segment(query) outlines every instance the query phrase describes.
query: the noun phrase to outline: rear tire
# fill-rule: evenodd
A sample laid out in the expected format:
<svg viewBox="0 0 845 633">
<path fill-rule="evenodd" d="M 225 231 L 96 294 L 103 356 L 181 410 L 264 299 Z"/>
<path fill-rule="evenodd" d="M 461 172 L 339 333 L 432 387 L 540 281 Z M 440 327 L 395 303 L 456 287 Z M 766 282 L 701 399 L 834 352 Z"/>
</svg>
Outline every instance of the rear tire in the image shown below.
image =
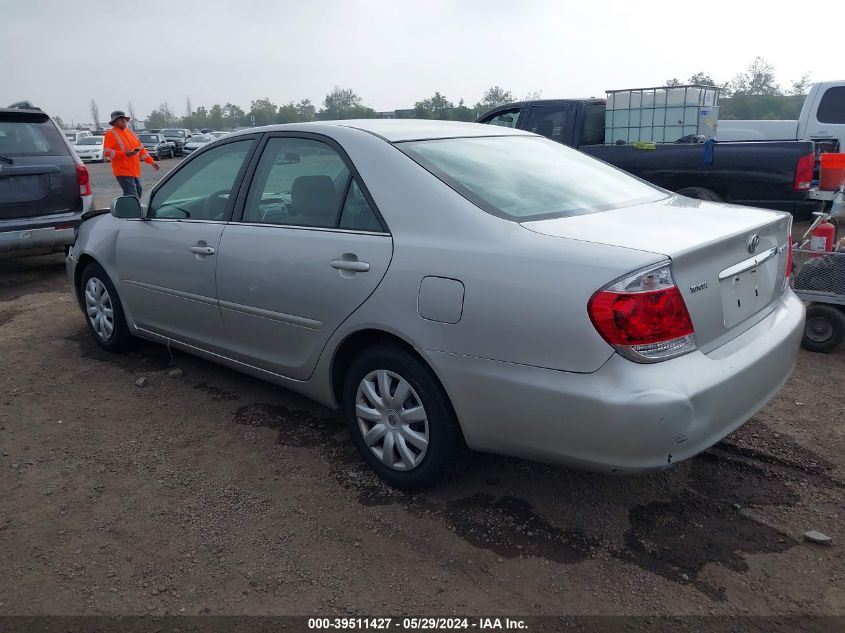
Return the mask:
<svg viewBox="0 0 845 633">
<path fill-rule="evenodd" d="M 463 460 L 466 448 L 458 422 L 448 397 L 431 369 L 416 356 L 397 346 L 381 345 L 363 351 L 352 363 L 345 377 L 343 393 L 343 412 L 354 444 L 363 458 L 381 479 L 390 485 L 403 490 L 417 490 L 432 487 L 454 473 Z"/>
<path fill-rule="evenodd" d="M 716 202 L 722 202 L 723 200 L 721 196 L 715 192 L 709 189 L 701 187 L 688 187 L 678 190 L 676 193 L 692 198 L 697 199 Z"/>
<path fill-rule="evenodd" d="M 89 330 L 97 343 L 104 349 L 111 352 L 119 352 L 128 349 L 132 342 L 132 336 L 129 330 L 118 294 L 112 282 L 104 270 L 99 264 L 92 262 L 87 265 L 82 273 L 80 290 L 80 297 Z"/>
<path fill-rule="evenodd" d="M 845 314 L 836 306 L 825 304 L 811 304 L 807 309 L 804 335 L 802 341 L 802 346 L 809 351 L 821 353 L 827 353 L 833 351 L 842 341 L 845 336 Z"/>
</svg>

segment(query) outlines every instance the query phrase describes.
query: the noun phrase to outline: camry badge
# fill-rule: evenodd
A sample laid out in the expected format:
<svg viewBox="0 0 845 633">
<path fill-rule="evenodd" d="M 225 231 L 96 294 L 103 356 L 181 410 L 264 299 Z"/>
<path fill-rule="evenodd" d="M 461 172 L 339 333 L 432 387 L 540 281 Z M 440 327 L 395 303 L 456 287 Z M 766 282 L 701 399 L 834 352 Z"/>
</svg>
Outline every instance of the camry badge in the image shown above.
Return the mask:
<svg viewBox="0 0 845 633">
<path fill-rule="evenodd" d="M 748 252 L 754 255 L 759 245 L 760 239 L 759 234 L 754 233 L 748 240 L 747 243 Z"/>
</svg>

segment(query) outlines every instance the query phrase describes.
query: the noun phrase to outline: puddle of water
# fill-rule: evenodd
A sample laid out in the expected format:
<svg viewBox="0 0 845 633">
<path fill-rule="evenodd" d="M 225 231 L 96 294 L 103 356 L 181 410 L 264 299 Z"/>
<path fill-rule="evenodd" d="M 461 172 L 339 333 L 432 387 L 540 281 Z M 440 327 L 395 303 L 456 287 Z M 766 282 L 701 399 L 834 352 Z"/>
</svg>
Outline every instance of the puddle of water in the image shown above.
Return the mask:
<svg viewBox="0 0 845 633">
<path fill-rule="evenodd" d="M 237 424 L 278 429 L 278 436 L 277 441 L 284 446 L 301 447 L 313 447 L 318 446 L 330 448 L 337 443 L 332 439 L 332 433 L 337 431 L 336 419 L 332 416 L 321 418 L 308 412 L 297 409 L 290 409 L 284 406 L 264 403 L 257 403 L 242 406 L 235 412 L 233 421 Z"/>
<path fill-rule="evenodd" d="M 551 524 L 532 510 L 532 506 L 525 500 L 511 496 L 494 497 L 487 494 L 476 494 L 469 497 L 450 501 L 435 510 L 458 535 L 477 547 L 490 550 L 503 557 L 513 558 L 521 556 L 542 558 L 561 563 L 573 563 L 581 561 L 589 557 L 591 549 L 599 545 L 598 541 L 589 538 L 578 529 L 562 529 Z"/>
</svg>

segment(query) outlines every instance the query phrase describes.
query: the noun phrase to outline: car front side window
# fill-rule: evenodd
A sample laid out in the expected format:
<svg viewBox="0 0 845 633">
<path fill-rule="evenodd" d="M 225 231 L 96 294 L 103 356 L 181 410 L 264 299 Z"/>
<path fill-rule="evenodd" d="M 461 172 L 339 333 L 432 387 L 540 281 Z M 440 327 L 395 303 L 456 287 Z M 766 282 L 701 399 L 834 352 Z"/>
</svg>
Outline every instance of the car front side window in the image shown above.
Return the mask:
<svg viewBox="0 0 845 633">
<path fill-rule="evenodd" d="M 149 206 L 148 219 L 175 219 L 224 221 L 234 185 L 254 142 L 254 138 L 228 143 L 201 154 L 189 161 L 156 191 Z"/>
</svg>

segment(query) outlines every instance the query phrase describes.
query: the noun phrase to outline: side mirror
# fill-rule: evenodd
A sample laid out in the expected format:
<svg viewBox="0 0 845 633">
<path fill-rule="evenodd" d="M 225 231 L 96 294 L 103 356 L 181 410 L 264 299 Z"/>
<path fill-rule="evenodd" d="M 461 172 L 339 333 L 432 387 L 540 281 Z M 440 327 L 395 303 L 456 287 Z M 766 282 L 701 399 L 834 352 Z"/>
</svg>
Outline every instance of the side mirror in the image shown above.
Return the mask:
<svg viewBox="0 0 845 633">
<path fill-rule="evenodd" d="M 123 196 L 114 198 L 110 206 L 110 212 L 114 217 L 122 219 L 141 219 L 143 215 L 142 209 L 139 200 L 134 196 Z"/>
</svg>

